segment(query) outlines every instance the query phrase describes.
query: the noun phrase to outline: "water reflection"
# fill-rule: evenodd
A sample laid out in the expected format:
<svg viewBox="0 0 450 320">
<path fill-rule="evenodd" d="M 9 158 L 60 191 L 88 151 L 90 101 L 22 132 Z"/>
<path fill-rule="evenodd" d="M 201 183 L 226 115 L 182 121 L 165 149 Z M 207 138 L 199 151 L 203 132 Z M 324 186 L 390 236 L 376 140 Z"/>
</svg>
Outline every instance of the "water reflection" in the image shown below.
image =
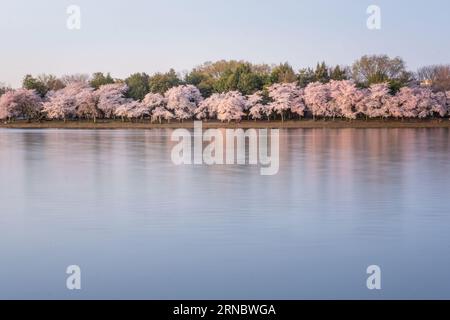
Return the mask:
<svg viewBox="0 0 450 320">
<path fill-rule="evenodd" d="M 450 135 L 448 129 L 298 129 L 280 131 L 280 172 L 274 176 L 261 176 L 258 168 L 251 166 L 174 166 L 171 161 L 171 130 L 132 131 L 22 130 L 0 130 L 0 298 L 226 298 L 294 299 L 301 298 L 450 298 L 449 254 L 450 200 Z M 65 290 L 65 267 L 71 264 L 79 264 L 83 270 L 84 291 L 75 295 Z M 378 263 L 383 269 L 385 289 L 376 295 L 365 288 L 366 266 Z"/>
</svg>

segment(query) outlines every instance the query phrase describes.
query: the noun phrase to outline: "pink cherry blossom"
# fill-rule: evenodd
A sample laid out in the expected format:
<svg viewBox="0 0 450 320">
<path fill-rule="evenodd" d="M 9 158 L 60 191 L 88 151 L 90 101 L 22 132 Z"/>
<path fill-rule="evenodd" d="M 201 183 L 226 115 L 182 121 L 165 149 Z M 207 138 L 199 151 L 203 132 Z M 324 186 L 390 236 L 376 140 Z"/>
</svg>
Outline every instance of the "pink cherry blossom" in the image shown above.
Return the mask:
<svg viewBox="0 0 450 320">
<path fill-rule="evenodd" d="M 306 107 L 304 101 L 304 94 L 302 89 L 294 83 L 285 83 L 281 84 L 274 84 L 268 88 L 269 96 L 272 100 L 268 107 L 270 109 L 277 114 L 281 116 L 282 121 L 284 121 L 285 116 L 288 111 L 296 114 L 300 116 L 304 116 L 305 111 Z"/>
<path fill-rule="evenodd" d="M 162 120 L 166 120 L 166 121 L 170 122 L 170 120 L 174 118 L 174 115 L 168 110 L 164 107 L 157 107 L 153 110 L 152 115 L 152 122 L 159 121 L 159 123 L 162 123 Z"/>
<path fill-rule="evenodd" d="M 331 99 L 330 104 L 335 112 L 334 116 L 339 116 L 348 119 L 356 119 L 358 114 L 358 106 L 361 102 L 365 96 L 365 92 L 357 88 L 354 82 L 345 80 L 347 81 L 331 81 L 329 85 L 330 89 L 330 95 Z"/>
<path fill-rule="evenodd" d="M 101 86 L 97 91 L 98 97 L 98 108 L 102 111 L 105 118 L 113 118 L 115 115 L 116 109 L 123 104 L 127 103 L 127 99 L 124 96 L 128 88 L 125 84 L 119 83 L 109 84 Z"/>
<path fill-rule="evenodd" d="M 223 94 L 220 94 L 216 93 L 201 102 L 200 103 L 198 107 L 195 111 L 196 119 L 201 120 L 213 119 L 217 118 L 217 111 L 218 105 L 220 101 L 223 97 Z"/>
<path fill-rule="evenodd" d="M 24 118 L 29 120 L 35 117 L 40 113 L 42 106 L 42 100 L 38 94 L 34 90 L 20 89 L 8 91 L 0 97 L 0 119 L 4 120 L 7 119 Z"/>
<path fill-rule="evenodd" d="M 98 100 L 98 96 L 94 89 L 87 86 L 82 88 L 77 94 L 76 97 L 76 114 L 78 118 L 94 119 L 94 123 L 101 115 L 101 111 L 97 108 Z"/>
<path fill-rule="evenodd" d="M 268 106 L 263 104 L 263 95 L 261 91 L 259 91 L 251 95 L 247 96 L 247 102 L 245 108 L 249 112 L 249 116 L 255 120 L 257 120 L 262 119 L 264 115 L 266 115 L 271 112 L 270 111 Z"/>
<path fill-rule="evenodd" d="M 175 87 L 168 90 L 165 94 L 167 101 L 167 110 L 172 111 L 176 119 L 182 120 L 190 119 L 194 117 L 196 109 L 203 99 L 201 93 L 195 86 L 191 85 L 183 85 Z"/>
<path fill-rule="evenodd" d="M 366 90 L 362 91 L 364 96 L 357 105 L 358 112 L 363 115 L 369 118 L 384 118 L 389 116 L 389 108 L 388 110 L 389 103 L 389 99 L 391 98 L 389 86 L 386 82 L 381 84 L 375 84 L 371 86 Z"/>
<path fill-rule="evenodd" d="M 327 117 L 332 116 L 332 111 L 331 113 L 329 109 L 329 105 L 331 100 L 331 96 L 330 89 L 328 84 L 324 84 L 320 82 L 310 83 L 305 89 L 304 94 L 304 99 L 309 110 L 314 117 Z"/>
<path fill-rule="evenodd" d="M 230 122 L 234 120 L 238 122 L 241 121 L 242 117 L 245 116 L 244 110 L 246 106 L 246 100 L 244 96 L 240 92 L 236 91 L 232 91 L 221 95 L 217 102 L 217 117 L 219 121 L 226 122 L 224 121 Z"/>
</svg>

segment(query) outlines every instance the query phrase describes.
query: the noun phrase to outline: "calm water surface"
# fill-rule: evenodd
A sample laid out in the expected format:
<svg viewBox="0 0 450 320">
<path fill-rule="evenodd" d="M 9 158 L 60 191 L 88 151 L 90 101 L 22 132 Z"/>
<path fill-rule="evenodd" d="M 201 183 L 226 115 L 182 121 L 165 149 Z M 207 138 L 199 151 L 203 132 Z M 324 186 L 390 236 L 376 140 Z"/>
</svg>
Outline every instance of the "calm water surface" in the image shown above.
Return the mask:
<svg viewBox="0 0 450 320">
<path fill-rule="evenodd" d="M 174 166 L 171 161 L 170 130 L 129 131 L 21 130 L 0 130 L 0 298 L 56 298 L 247 299 L 354 298 L 450 298 L 450 131 L 446 129 L 301 129 L 280 131 L 280 170 L 277 176 L 261 176 L 257 166 Z M 82 267 L 82 291 L 72 293 L 65 288 L 65 268 L 73 263 Z M 374 264 L 382 266 L 382 291 L 373 292 L 366 289 L 366 267 Z"/>
</svg>

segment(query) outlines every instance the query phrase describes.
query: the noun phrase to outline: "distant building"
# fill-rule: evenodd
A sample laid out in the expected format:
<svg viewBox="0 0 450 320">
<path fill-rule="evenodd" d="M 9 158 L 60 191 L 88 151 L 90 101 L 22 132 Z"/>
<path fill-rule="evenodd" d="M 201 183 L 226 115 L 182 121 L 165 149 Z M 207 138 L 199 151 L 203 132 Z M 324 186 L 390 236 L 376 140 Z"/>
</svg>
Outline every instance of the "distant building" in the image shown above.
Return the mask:
<svg viewBox="0 0 450 320">
<path fill-rule="evenodd" d="M 420 84 L 421 86 L 426 87 L 431 87 L 433 85 L 433 81 L 429 79 L 425 80 L 423 80 Z"/>
</svg>

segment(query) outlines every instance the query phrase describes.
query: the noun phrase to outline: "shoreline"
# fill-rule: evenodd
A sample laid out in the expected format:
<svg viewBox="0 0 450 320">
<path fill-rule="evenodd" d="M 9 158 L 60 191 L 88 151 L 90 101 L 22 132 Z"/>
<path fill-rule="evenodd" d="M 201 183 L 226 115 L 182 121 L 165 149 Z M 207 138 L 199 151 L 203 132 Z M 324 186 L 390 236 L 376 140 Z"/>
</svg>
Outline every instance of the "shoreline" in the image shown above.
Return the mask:
<svg viewBox="0 0 450 320">
<path fill-rule="evenodd" d="M 261 129 L 265 128 L 270 129 L 283 129 L 324 128 L 336 129 L 343 128 L 361 128 L 359 129 L 371 128 L 450 128 L 450 123 L 449 119 L 413 120 L 355 120 L 351 121 L 338 119 L 339 120 L 309 120 L 273 121 L 243 121 L 239 123 L 224 123 L 217 121 L 201 122 L 204 129 L 236 128 L 249 129 Z M 158 124 L 160 123 L 140 122 L 123 122 L 119 120 L 103 120 L 96 123 L 92 121 L 57 121 L 53 120 L 39 122 L 17 121 L 10 123 L 0 123 L 0 129 L 102 129 L 106 130 L 117 129 L 143 130 L 154 129 L 175 129 L 179 128 L 194 129 L 194 121 L 177 122 Z"/>
</svg>

